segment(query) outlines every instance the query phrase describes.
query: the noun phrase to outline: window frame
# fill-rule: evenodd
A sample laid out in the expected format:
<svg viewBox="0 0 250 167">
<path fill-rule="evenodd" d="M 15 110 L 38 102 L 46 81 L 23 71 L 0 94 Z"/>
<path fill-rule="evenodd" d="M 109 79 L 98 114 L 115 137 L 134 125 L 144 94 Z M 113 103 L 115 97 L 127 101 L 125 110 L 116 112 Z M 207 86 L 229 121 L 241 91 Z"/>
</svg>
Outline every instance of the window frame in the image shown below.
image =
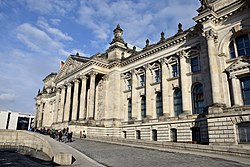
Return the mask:
<svg viewBox="0 0 250 167">
<path fill-rule="evenodd" d="M 242 34 L 233 38 L 230 42 L 228 46 L 230 58 L 231 59 L 239 57 L 244 56 L 250 55 L 250 33 L 244 33 L 246 34 Z M 239 48 L 238 44 L 239 44 L 237 40 L 238 39 L 242 38 L 244 41 L 244 37 L 247 37 L 248 39 L 249 46 L 247 47 L 245 46 L 245 42 L 243 42 L 244 47 L 243 48 Z M 245 54 L 241 55 L 239 53 L 239 49 L 242 50 L 244 50 Z M 249 49 L 249 53 L 247 53 L 247 49 Z"/>
<path fill-rule="evenodd" d="M 182 93 L 181 89 L 177 88 L 173 93 L 173 97 L 174 111 L 175 116 L 179 116 L 183 111 L 182 95 Z M 176 110 L 176 108 L 177 107 L 181 110 Z M 177 92 L 178 93 L 180 93 L 179 97 L 178 95 Z M 180 104 L 179 102 L 178 100 L 180 100 Z"/>
<path fill-rule="evenodd" d="M 193 56 L 189 58 L 190 64 L 190 72 L 193 73 L 199 72 L 201 70 L 200 67 L 200 56 L 196 55 L 197 56 Z M 195 66 L 192 64 L 192 60 L 196 59 L 197 57 L 197 64 L 195 64 Z M 194 71 L 194 67 L 197 67 L 196 71 L 195 69 Z"/>
<path fill-rule="evenodd" d="M 157 118 L 160 118 L 158 117 L 163 116 L 163 106 L 162 93 L 160 92 L 159 91 L 156 95 L 156 101 L 155 99 L 156 105 L 156 112 Z"/>
<path fill-rule="evenodd" d="M 142 119 L 146 118 L 146 98 L 147 97 L 143 96 L 141 98 L 141 117 Z"/>
<path fill-rule="evenodd" d="M 194 85 L 192 89 L 192 96 L 193 110 L 193 114 L 203 114 L 204 104 L 205 100 L 204 99 L 204 91 L 203 84 L 199 83 L 198 83 Z M 198 99 L 200 98 L 198 97 L 200 93 L 202 93 L 202 99 Z M 199 92 L 198 93 L 199 89 L 202 89 L 202 92 Z M 202 107 L 200 107 L 200 104 L 202 104 Z"/>
<path fill-rule="evenodd" d="M 241 91 L 242 97 L 242 101 L 244 105 L 250 105 L 250 98 L 244 98 L 247 96 L 249 96 L 250 97 L 250 86 L 248 87 L 243 87 L 245 86 L 244 83 L 246 81 L 250 82 L 250 76 L 248 76 L 240 78 Z"/>
<path fill-rule="evenodd" d="M 161 82 L 161 69 L 159 68 L 155 68 L 154 70 L 153 68 L 154 74 L 154 81 L 157 83 Z M 158 72 L 157 73 L 157 71 L 158 71 Z"/>
</svg>

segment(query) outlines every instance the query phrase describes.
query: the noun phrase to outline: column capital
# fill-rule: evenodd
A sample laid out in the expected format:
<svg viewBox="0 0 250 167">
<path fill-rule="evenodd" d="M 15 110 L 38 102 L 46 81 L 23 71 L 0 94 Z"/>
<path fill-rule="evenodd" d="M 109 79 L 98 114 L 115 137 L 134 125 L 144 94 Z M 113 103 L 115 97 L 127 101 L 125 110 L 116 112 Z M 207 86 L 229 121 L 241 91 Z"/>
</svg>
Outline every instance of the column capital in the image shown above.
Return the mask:
<svg viewBox="0 0 250 167">
<path fill-rule="evenodd" d="M 211 39 L 215 39 L 214 40 L 218 38 L 218 34 L 212 29 L 208 29 L 210 30 L 205 31 L 203 35 L 205 36 L 207 40 Z"/>
<path fill-rule="evenodd" d="M 107 74 L 105 75 L 101 78 L 105 81 L 107 81 L 109 79 L 109 75 Z"/>
<path fill-rule="evenodd" d="M 73 85 L 70 83 L 65 84 L 68 86 L 66 87 L 71 87 Z"/>
<path fill-rule="evenodd" d="M 150 64 L 147 64 L 143 65 L 143 68 L 146 70 L 150 70 L 151 69 L 151 65 Z"/>
<path fill-rule="evenodd" d="M 78 78 L 77 78 L 72 81 L 75 83 L 79 83 L 80 81 L 79 82 Z"/>
<path fill-rule="evenodd" d="M 231 75 L 230 74 L 229 79 L 238 79 L 237 76 L 233 75 Z"/>
<path fill-rule="evenodd" d="M 83 80 L 87 80 L 88 78 L 88 77 L 84 75 L 80 75 L 80 79 Z"/>
<path fill-rule="evenodd" d="M 187 54 L 185 50 L 181 50 L 177 52 L 176 55 L 180 57 L 182 59 L 183 58 L 187 58 Z"/>
<path fill-rule="evenodd" d="M 66 87 L 66 85 L 62 85 L 58 88 L 63 89 L 67 88 Z"/>
<path fill-rule="evenodd" d="M 88 73 L 90 76 L 96 76 L 98 73 L 94 71 L 92 71 Z"/>
</svg>

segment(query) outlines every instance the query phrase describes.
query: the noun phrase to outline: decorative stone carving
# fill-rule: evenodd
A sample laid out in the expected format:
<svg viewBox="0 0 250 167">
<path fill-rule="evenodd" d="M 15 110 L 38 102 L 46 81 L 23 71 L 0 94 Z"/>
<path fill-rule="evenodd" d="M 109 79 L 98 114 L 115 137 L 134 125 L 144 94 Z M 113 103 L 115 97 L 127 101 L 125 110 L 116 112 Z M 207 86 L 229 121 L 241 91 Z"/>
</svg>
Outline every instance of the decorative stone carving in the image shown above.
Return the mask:
<svg viewBox="0 0 250 167">
<path fill-rule="evenodd" d="M 207 40 L 214 39 L 215 41 L 218 37 L 217 33 L 213 30 L 211 29 L 206 31 L 205 32 L 204 34 Z"/>
</svg>

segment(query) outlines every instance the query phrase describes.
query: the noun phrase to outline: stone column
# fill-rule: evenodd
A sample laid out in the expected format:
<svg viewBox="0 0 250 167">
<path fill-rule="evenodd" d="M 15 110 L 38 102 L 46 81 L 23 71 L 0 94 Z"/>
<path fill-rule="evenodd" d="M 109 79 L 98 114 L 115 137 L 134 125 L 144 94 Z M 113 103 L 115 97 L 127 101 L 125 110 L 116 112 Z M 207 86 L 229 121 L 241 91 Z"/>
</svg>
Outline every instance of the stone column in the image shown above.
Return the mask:
<svg viewBox="0 0 250 167">
<path fill-rule="evenodd" d="M 90 75 L 90 92 L 89 101 L 88 110 L 87 117 L 90 119 L 94 119 L 94 111 L 95 107 L 94 109 L 95 103 L 94 105 L 95 101 L 95 89 L 96 87 L 95 82 L 97 73 L 95 72 L 91 72 Z"/>
<path fill-rule="evenodd" d="M 60 104 L 60 108 L 58 116 L 58 118 L 57 122 L 63 122 L 64 116 L 64 107 L 65 109 L 64 105 L 65 107 L 64 101 L 65 103 L 65 91 L 66 87 L 64 86 L 62 86 L 61 89 L 61 97 Z"/>
<path fill-rule="evenodd" d="M 43 117 L 42 119 L 43 115 L 43 104 L 41 101 L 40 105 L 39 118 L 38 127 L 42 127 L 43 121 Z"/>
<path fill-rule="evenodd" d="M 146 91 L 146 115 L 152 118 L 154 114 L 152 108 L 152 100 L 153 96 L 150 83 L 152 82 L 152 75 L 150 69 L 150 65 L 148 64 L 144 66 L 145 72 L 146 82 L 145 86 L 147 87 L 145 87 Z"/>
<path fill-rule="evenodd" d="M 78 103 L 79 105 L 78 97 L 79 83 L 80 81 L 77 79 L 75 79 L 74 82 L 74 89 L 73 100 L 72 115 L 72 121 L 76 121 L 77 119 Z"/>
<path fill-rule="evenodd" d="M 205 36 L 207 41 L 207 45 L 208 53 L 209 62 L 210 76 L 211 82 L 212 98 L 213 104 L 218 103 L 222 103 L 221 97 L 220 82 L 218 70 L 219 66 L 218 65 L 218 61 L 216 51 L 215 41 L 216 36 L 215 32 L 211 29 L 205 32 Z"/>
<path fill-rule="evenodd" d="M 59 108 L 60 91 L 61 90 L 57 88 L 56 91 L 56 101 L 54 113 L 53 118 L 53 123 L 57 123 L 58 119 L 58 118 L 59 112 L 58 114 L 59 110 L 58 108 Z"/>
<path fill-rule="evenodd" d="M 86 116 L 85 114 L 86 110 L 86 85 L 87 77 L 85 76 L 81 76 L 80 78 L 82 81 L 81 87 L 80 102 L 80 109 L 79 120 L 83 120 Z"/>
<path fill-rule="evenodd" d="M 67 94 L 65 106 L 64 119 L 63 120 L 64 122 L 68 122 L 69 120 L 70 105 L 71 101 L 71 91 L 72 85 L 73 84 L 69 83 L 67 85 Z"/>
<path fill-rule="evenodd" d="M 231 81 L 232 85 L 232 91 L 234 103 L 235 106 L 238 106 L 243 105 L 242 100 L 240 97 L 241 94 L 240 85 L 238 78 L 235 76 L 230 76 Z"/>
<path fill-rule="evenodd" d="M 137 120 L 138 112 L 138 108 L 137 101 L 138 101 L 136 88 L 137 86 L 137 78 L 135 72 L 135 70 L 133 70 L 131 71 L 132 85 L 131 93 L 132 111 L 132 118 L 133 120 Z"/>
<path fill-rule="evenodd" d="M 37 103 L 36 106 L 35 116 L 34 123 L 34 127 L 37 128 L 38 118 L 39 109 L 39 105 Z"/>
<path fill-rule="evenodd" d="M 181 83 L 180 81 L 181 85 L 182 98 L 182 102 L 183 112 L 188 114 L 192 114 L 190 108 L 191 110 L 191 97 L 189 91 L 189 79 L 187 75 L 187 71 L 188 69 L 186 60 L 186 58 L 187 60 L 185 51 L 180 51 L 178 53 L 180 60 L 180 74 L 179 72 Z"/>
<path fill-rule="evenodd" d="M 163 57 L 161 60 L 161 68 L 162 66 L 161 70 L 162 74 L 161 78 L 162 78 L 161 84 L 162 94 L 162 99 L 163 111 L 163 115 L 166 116 L 170 116 L 170 111 L 168 111 L 168 107 L 167 106 L 169 105 L 167 100 L 168 96 L 168 83 L 167 78 L 170 76 L 168 75 L 169 71 L 168 68 L 164 59 Z"/>
</svg>

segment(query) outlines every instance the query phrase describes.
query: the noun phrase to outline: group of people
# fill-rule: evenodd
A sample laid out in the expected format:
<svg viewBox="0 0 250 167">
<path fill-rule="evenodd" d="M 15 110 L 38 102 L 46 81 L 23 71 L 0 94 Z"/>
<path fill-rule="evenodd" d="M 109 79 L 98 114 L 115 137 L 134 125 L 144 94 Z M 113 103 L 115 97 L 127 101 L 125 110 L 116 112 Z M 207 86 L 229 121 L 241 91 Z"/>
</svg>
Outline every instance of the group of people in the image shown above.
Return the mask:
<svg viewBox="0 0 250 167">
<path fill-rule="evenodd" d="M 73 140 L 72 141 L 73 132 L 69 132 L 69 128 L 65 128 L 61 130 L 49 129 L 41 128 L 43 129 L 38 130 L 40 129 L 36 129 L 35 132 L 40 133 L 45 135 L 49 135 L 52 138 L 60 142 L 72 142 Z"/>
<path fill-rule="evenodd" d="M 49 129 L 42 128 L 40 129 L 35 129 L 34 131 L 38 133 L 45 134 L 43 135 L 48 135 L 52 138 L 60 142 L 72 142 L 73 140 L 72 141 L 73 132 L 69 132 L 69 128 L 65 128 L 61 130 Z M 81 131 L 80 132 L 80 139 L 82 138 L 86 138 L 86 134 L 85 130 Z"/>
</svg>

